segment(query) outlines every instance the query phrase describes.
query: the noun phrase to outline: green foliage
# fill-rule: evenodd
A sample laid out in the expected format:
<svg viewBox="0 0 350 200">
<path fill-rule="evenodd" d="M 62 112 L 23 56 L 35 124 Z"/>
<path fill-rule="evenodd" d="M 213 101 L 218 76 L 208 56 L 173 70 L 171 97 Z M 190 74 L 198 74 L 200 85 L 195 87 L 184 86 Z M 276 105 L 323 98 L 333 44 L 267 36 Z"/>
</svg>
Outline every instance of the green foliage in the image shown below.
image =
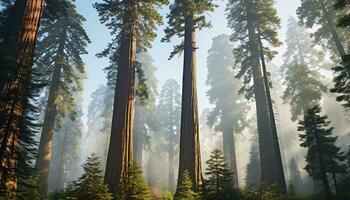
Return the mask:
<svg viewBox="0 0 350 200">
<path fill-rule="evenodd" d="M 129 167 L 126 173 L 125 174 L 121 184 L 120 185 L 120 191 L 118 192 L 117 199 L 124 200 L 151 200 L 152 198 L 151 192 L 142 175 L 142 171 L 140 169 L 137 165 L 135 161 L 129 166 Z"/>
<path fill-rule="evenodd" d="M 231 69 L 232 65 L 235 61 L 232 53 L 233 45 L 229 40 L 229 36 L 225 35 L 219 35 L 213 39 L 213 46 L 208 50 L 209 55 L 207 59 L 208 74 L 206 84 L 210 86 L 210 88 L 207 93 L 210 103 L 215 105 L 208 115 L 208 123 L 211 127 L 215 127 L 215 131 L 225 132 L 234 128 L 235 132 L 239 133 L 247 126 L 248 122 L 246 118 L 246 113 L 248 112 L 249 108 L 247 104 L 242 97 L 238 93 L 240 85 L 240 81 L 234 78 L 233 72 Z"/>
<path fill-rule="evenodd" d="M 180 184 L 179 184 L 175 195 L 174 200 L 195 200 L 199 199 L 199 194 L 195 192 L 192 190 L 193 186 L 193 184 L 190 178 L 190 174 L 189 174 L 188 170 L 185 170 L 183 174 L 181 176 Z"/>
<path fill-rule="evenodd" d="M 281 44 L 279 40 L 277 31 L 280 27 L 280 20 L 274 7 L 274 1 L 272 0 L 253 1 L 237 0 L 229 0 L 226 8 L 228 23 L 228 27 L 233 31 L 230 37 L 235 46 L 234 51 L 236 62 L 234 68 L 238 70 L 236 77 L 243 80 L 243 85 L 239 93 L 245 93 L 247 99 L 252 99 L 254 96 L 253 85 L 253 68 L 258 67 L 256 61 L 260 55 L 255 51 L 258 47 L 257 38 L 260 37 L 265 45 L 262 53 L 269 59 L 272 59 L 275 55 L 277 53 L 268 47 L 277 47 Z M 249 34 L 254 37 L 249 38 Z M 249 27 L 248 26 L 252 27 L 252 31 Z"/>
<path fill-rule="evenodd" d="M 345 109 L 349 110 L 350 108 L 350 94 L 349 96 L 350 90 L 350 56 L 344 56 L 343 60 L 341 64 L 333 68 L 332 68 L 335 74 L 333 81 L 335 84 L 333 88 L 330 91 L 337 94 L 336 100 L 342 104 Z"/>
<path fill-rule="evenodd" d="M 105 185 L 103 180 L 102 171 L 98 158 L 93 153 L 87 160 L 83 166 L 84 172 L 81 177 L 77 180 L 72 182 L 72 183 L 69 187 L 67 194 L 67 197 L 74 198 L 78 200 L 94 199 L 95 200 L 112 200 L 112 195 L 109 191 L 107 185 Z"/>
<path fill-rule="evenodd" d="M 204 182 L 205 191 L 206 195 L 206 199 L 211 200 L 209 199 L 218 200 L 224 200 L 237 199 L 239 196 L 237 192 L 233 188 L 234 183 L 232 174 L 233 175 L 230 171 L 230 167 L 225 161 L 224 156 L 222 152 L 218 150 L 215 150 L 211 153 L 209 161 L 206 161 L 207 167 L 205 174 L 209 177 Z"/>
<path fill-rule="evenodd" d="M 345 13 L 339 20 L 338 22 L 338 26 L 340 27 L 349 28 L 350 26 L 350 15 L 349 13 Z M 345 9 L 345 10 L 349 8 L 350 4 L 350 1 L 348 0 L 336 0 L 335 8 L 338 9 Z"/>
<path fill-rule="evenodd" d="M 207 21 L 206 13 L 213 12 L 216 5 L 214 4 L 215 0 L 174 0 L 172 4 L 169 7 L 171 12 L 167 16 L 168 21 L 168 25 L 165 30 L 165 35 L 162 39 L 162 42 L 170 42 L 172 38 L 176 36 L 180 38 L 184 37 L 187 26 L 191 26 L 191 31 L 197 29 L 201 30 L 206 27 L 210 27 L 212 25 Z M 177 54 L 181 54 L 184 49 L 184 41 L 179 44 L 174 46 L 174 49 L 169 58 L 169 59 L 173 58 Z"/>
</svg>

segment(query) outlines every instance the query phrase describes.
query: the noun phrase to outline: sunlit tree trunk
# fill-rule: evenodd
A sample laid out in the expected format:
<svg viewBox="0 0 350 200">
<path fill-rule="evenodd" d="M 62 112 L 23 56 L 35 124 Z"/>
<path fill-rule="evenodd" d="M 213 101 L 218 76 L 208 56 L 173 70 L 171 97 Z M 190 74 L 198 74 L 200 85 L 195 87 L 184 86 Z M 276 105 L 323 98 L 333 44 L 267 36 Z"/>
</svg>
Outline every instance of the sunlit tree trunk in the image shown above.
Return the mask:
<svg viewBox="0 0 350 200">
<path fill-rule="evenodd" d="M 28 102 L 28 87 L 30 82 L 35 44 L 39 27 L 39 25 L 44 5 L 45 0 L 26 0 L 23 12 L 22 23 L 17 45 L 17 50 L 15 72 L 9 75 L 9 79 L 2 85 L 3 86 L 1 93 L 8 98 L 1 106 L 2 122 L 0 130 L 1 141 L 0 156 L 1 162 L 0 160 L 1 185 L 8 189 L 17 188 L 17 175 L 16 173 L 17 169 L 19 145 L 19 136 L 22 131 L 23 133 L 23 117 L 25 113 L 25 107 Z"/>
<path fill-rule="evenodd" d="M 116 88 L 113 113 L 111 135 L 106 167 L 105 180 L 113 194 L 117 194 L 120 188 L 119 188 L 121 181 L 125 174 L 126 170 L 133 160 L 133 139 L 134 117 L 135 84 L 136 53 L 136 27 L 133 22 L 129 22 L 132 17 L 132 13 L 127 13 L 124 17 L 124 27 L 121 39 Z M 136 12 L 136 5 L 131 5 L 132 6 Z M 134 3 L 130 0 L 130 4 Z"/>
<path fill-rule="evenodd" d="M 235 148 L 234 133 L 234 128 L 227 128 L 227 130 L 221 134 L 223 134 L 223 148 L 224 152 L 225 162 L 229 164 L 231 172 L 233 173 L 233 187 L 235 188 L 239 188 L 238 180 L 238 176 L 237 165 Z"/>
<path fill-rule="evenodd" d="M 180 136 L 180 151 L 179 168 L 179 172 L 178 176 L 181 177 L 184 171 L 188 170 L 195 190 L 198 190 L 200 185 L 202 184 L 203 177 L 202 176 L 201 162 L 200 147 L 199 135 L 198 120 L 198 107 L 196 85 L 196 53 L 195 55 L 196 47 L 195 28 L 193 25 L 193 15 L 186 18 L 185 29 L 184 56 L 183 82 L 182 97 L 181 125 Z M 177 179 L 180 180 L 181 178 Z"/>
<path fill-rule="evenodd" d="M 264 80 L 259 60 L 259 55 L 258 40 L 256 30 L 253 23 L 255 19 L 252 19 L 253 14 L 250 9 L 251 7 L 248 2 L 246 5 L 248 19 L 247 20 L 249 43 L 252 58 L 253 70 L 253 74 L 254 90 L 256 106 L 257 120 L 259 139 L 260 156 L 261 164 L 261 185 L 263 189 L 272 185 L 277 185 L 281 193 L 286 193 L 286 185 L 284 179 L 284 175 L 281 160 L 281 156 L 279 152 L 279 146 L 274 135 L 271 121 L 271 117 L 269 111 Z"/>
</svg>

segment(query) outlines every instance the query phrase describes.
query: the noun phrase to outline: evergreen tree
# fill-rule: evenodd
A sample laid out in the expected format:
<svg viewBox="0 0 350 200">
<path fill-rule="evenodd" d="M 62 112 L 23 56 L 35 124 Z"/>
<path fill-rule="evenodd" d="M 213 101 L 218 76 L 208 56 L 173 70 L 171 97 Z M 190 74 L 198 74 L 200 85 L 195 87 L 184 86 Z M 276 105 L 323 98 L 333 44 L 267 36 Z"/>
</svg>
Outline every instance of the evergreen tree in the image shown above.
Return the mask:
<svg viewBox="0 0 350 200">
<path fill-rule="evenodd" d="M 229 36 L 225 35 L 219 35 L 213 39 L 213 45 L 209 51 L 209 55 L 207 59 L 208 72 L 207 83 L 211 88 L 207 92 L 210 102 L 216 106 L 209 112 L 208 123 L 211 127 L 215 127 L 216 131 L 222 132 L 223 136 L 223 149 L 225 160 L 229 165 L 234 177 L 234 185 L 236 189 L 238 187 L 237 165 L 236 161 L 235 144 L 234 135 L 242 131 L 247 125 L 246 114 L 249 108 L 243 97 L 238 94 L 240 83 L 238 79 L 235 79 L 231 67 L 234 60 L 232 52 L 233 46 L 229 39 Z"/>
<path fill-rule="evenodd" d="M 162 5 L 166 3 L 166 0 L 159 0 L 141 1 L 129 0 L 117 1 L 105 0 L 100 3 L 96 3 L 95 6 L 99 14 L 101 22 L 107 26 L 115 37 L 112 42 L 108 45 L 106 52 L 113 60 L 113 64 L 117 63 L 118 69 L 117 71 L 116 90 L 114 102 L 110 146 L 108 154 L 105 177 L 105 180 L 111 189 L 112 193 L 116 194 L 122 178 L 133 159 L 133 148 L 132 139 L 134 129 L 133 118 L 135 93 L 136 51 L 137 47 L 147 48 L 151 46 L 151 42 L 155 37 L 155 26 L 161 23 L 162 18 L 157 9 Z"/>
<path fill-rule="evenodd" d="M 338 26 L 341 27 L 347 28 L 350 27 L 350 15 L 349 13 L 345 13 L 339 20 L 338 22 Z M 350 2 L 347 0 L 336 0 L 335 8 L 338 9 L 344 9 L 349 8 L 350 4 Z"/>
<path fill-rule="evenodd" d="M 179 141 L 180 122 L 181 104 L 181 100 L 180 87 L 176 81 L 172 79 L 168 79 L 164 84 L 161 91 L 159 102 L 157 106 L 157 111 L 158 121 L 161 127 L 161 131 L 165 133 L 163 136 L 166 143 L 166 150 L 168 154 L 168 166 L 169 164 L 168 173 L 168 186 L 171 191 L 175 191 L 175 158 Z"/>
<path fill-rule="evenodd" d="M 250 189 L 258 189 L 260 186 L 260 176 L 261 178 L 260 162 L 259 149 L 258 142 L 257 138 L 255 139 L 253 139 L 249 154 L 250 154 L 249 158 L 249 162 L 246 169 L 246 176 L 245 180 L 247 188 Z"/>
<path fill-rule="evenodd" d="M 180 135 L 180 148 L 179 171 L 179 177 L 183 174 L 185 170 L 188 170 L 195 190 L 197 190 L 203 179 L 202 175 L 200 151 L 199 131 L 198 122 L 198 106 L 197 97 L 196 74 L 196 49 L 198 48 L 196 45 L 196 31 L 206 27 L 209 27 L 210 25 L 206 18 L 206 13 L 213 11 L 215 7 L 214 0 L 204 0 L 200 1 L 194 0 L 188 0 L 184 1 L 180 0 L 175 0 L 170 6 L 170 12 L 167 16 L 168 20 L 168 26 L 165 30 L 165 35 L 162 41 L 165 42 L 169 42 L 175 36 L 184 39 L 179 45 L 174 46 L 173 52 L 171 52 L 170 59 L 177 54 L 184 53 L 183 77 L 182 90 L 181 124 Z"/>
<path fill-rule="evenodd" d="M 321 53 L 318 52 L 313 48 L 307 32 L 304 28 L 298 25 L 295 19 L 291 17 L 289 20 L 286 40 L 287 50 L 284 55 L 284 63 L 282 68 L 282 72 L 285 77 L 285 82 L 286 88 L 283 95 L 283 99 L 285 103 L 289 103 L 291 106 L 292 119 L 293 121 L 297 120 L 300 115 L 305 114 L 311 105 L 320 101 L 322 96 L 322 92 L 326 92 L 326 87 L 319 79 L 320 75 L 317 71 L 317 67 L 323 62 L 318 57 L 323 57 Z"/>
<path fill-rule="evenodd" d="M 270 0 L 258 1 L 230 0 L 227 5 L 227 11 L 228 25 L 233 31 L 231 38 L 235 46 L 234 50 L 236 62 L 235 66 L 238 70 L 236 77 L 243 79 L 244 86 L 239 91 L 245 94 L 247 99 L 254 99 L 256 103 L 257 115 L 257 123 L 259 136 L 261 164 L 261 180 L 263 186 L 278 185 L 282 193 L 286 193 L 286 188 L 283 170 L 276 129 L 269 86 L 267 79 L 268 74 L 266 70 L 265 56 L 269 59 L 273 59 L 275 52 L 268 47 L 276 47 L 280 45 L 277 35 L 277 30 L 281 23 L 273 6 L 274 1 Z M 275 170 L 274 172 L 270 171 L 272 166 Z M 269 45 L 263 46 L 264 43 Z"/>
<path fill-rule="evenodd" d="M 87 160 L 83 166 L 84 172 L 81 177 L 77 180 L 72 182 L 72 183 L 69 187 L 67 196 L 79 200 L 93 199 L 96 200 L 111 200 L 112 196 L 108 189 L 107 185 L 105 185 L 103 180 L 102 171 L 98 157 L 97 158 L 93 153 Z"/>
<path fill-rule="evenodd" d="M 59 128 L 65 115 L 74 118 L 76 101 L 73 92 L 82 90 L 81 82 L 84 77 L 85 67 L 81 57 L 82 54 L 86 54 L 86 46 L 90 41 L 82 25 L 85 20 L 81 15 L 77 13 L 76 8 L 74 4 L 70 4 L 67 8 L 67 14 L 59 16 L 56 20 L 43 20 L 37 51 L 36 65 L 45 70 L 45 74 L 50 82 L 49 91 L 42 132 L 40 142 L 37 162 L 36 165 L 39 174 L 40 192 L 43 197 L 47 194 L 49 168 L 51 160 L 53 135 L 55 128 Z"/>
<path fill-rule="evenodd" d="M 180 180 L 179 181 L 178 187 L 175 195 L 174 200 L 195 200 L 199 198 L 199 195 L 195 192 L 193 190 L 193 184 L 190 177 L 188 170 L 185 170 L 181 176 Z"/>
<path fill-rule="evenodd" d="M 346 31 L 341 30 L 336 28 L 338 16 L 342 14 L 339 12 L 334 12 L 334 0 L 312 0 L 314 1 L 306 0 L 302 0 L 300 6 L 297 11 L 298 16 L 302 25 L 304 25 L 308 28 L 316 28 L 316 31 L 312 35 L 314 39 L 314 42 L 319 44 L 327 49 L 330 49 L 333 54 L 338 53 L 339 57 L 341 58 L 346 55 L 346 51 L 344 47 L 345 40 L 349 40 L 348 39 Z"/>
<path fill-rule="evenodd" d="M 120 190 L 117 196 L 117 199 L 124 200 L 151 200 L 152 198 L 151 193 L 149 188 L 145 182 L 142 175 L 142 172 L 135 161 L 128 167 L 127 174 L 122 181 L 123 181 L 120 186 Z"/>
<path fill-rule="evenodd" d="M 290 164 L 290 180 L 289 184 L 293 186 L 294 188 L 294 192 L 298 192 L 299 193 L 303 191 L 303 184 L 304 186 L 301 176 L 301 174 L 298 167 L 296 160 L 293 158 L 292 157 Z M 290 190 L 289 193 L 291 192 Z"/>
<path fill-rule="evenodd" d="M 224 156 L 222 152 L 218 150 L 214 150 L 210 156 L 210 160 L 206 161 L 207 167 L 205 174 L 208 178 L 204 183 L 206 195 L 207 195 L 207 199 L 220 200 L 220 199 L 224 200 L 235 199 L 237 198 L 237 194 L 233 189 L 233 184 L 234 180 L 233 175 L 230 171 L 229 164 L 225 162 Z"/>
<path fill-rule="evenodd" d="M 337 136 L 332 136 L 333 127 L 329 127 L 331 122 L 327 121 L 327 115 L 322 116 L 320 115 L 321 111 L 321 106 L 316 105 L 310 108 L 304 118 L 304 120 L 299 122 L 298 130 L 304 133 L 299 134 L 301 142 L 301 146 L 308 149 L 306 160 L 307 164 L 305 168 L 309 175 L 316 179 L 321 180 L 323 184 L 323 190 L 325 195 L 327 199 L 332 199 L 332 195 L 333 196 L 330 182 L 328 176 L 331 175 L 336 190 L 337 192 L 337 175 L 344 173 L 345 166 L 341 163 L 345 160 L 345 156 L 336 145 Z"/>
</svg>

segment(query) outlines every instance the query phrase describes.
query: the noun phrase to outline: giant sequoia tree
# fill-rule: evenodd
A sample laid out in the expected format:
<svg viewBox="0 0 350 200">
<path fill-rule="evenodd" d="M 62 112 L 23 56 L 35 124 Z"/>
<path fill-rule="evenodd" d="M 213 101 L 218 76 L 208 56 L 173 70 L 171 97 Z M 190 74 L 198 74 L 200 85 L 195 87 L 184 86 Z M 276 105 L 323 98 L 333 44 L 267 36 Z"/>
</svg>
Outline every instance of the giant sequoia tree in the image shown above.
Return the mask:
<svg viewBox="0 0 350 200">
<path fill-rule="evenodd" d="M 115 36 L 115 38 L 109 47 L 113 46 L 117 48 L 117 61 L 118 65 L 115 98 L 113 112 L 112 127 L 112 131 L 105 175 L 105 180 L 114 194 L 118 192 L 120 182 L 133 158 L 133 142 L 134 120 L 135 87 L 136 55 L 136 49 L 138 46 L 147 48 L 151 46 L 150 42 L 155 38 L 155 26 L 161 23 L 162 18 L 157 10 L 161 5 L 166 3 L 166 0 L 135 1 L 136 0 L 104 0 L 103 2 L 94 4 L 100 16 L 100 20 L 110 29 Z M 123 187 L 122 183 L 120 186 Z"/>
<path fill-rule="evenodd" d="M 59 127 L 63 118 L 66 116 L 74 117 L 75 111 L 74 91 L 78 91 L 82 90 L 81 81 L 84 75 L 84 64 L 80 55 L 87 53 L 85 49 L 89 40 L 88 36 L 82 26 L 85 18 L 78 14 L 74 4 L 70 4 L 67 8 L 67 15 L 60 16 L 54 21 L 48 20 L 44 20 L 40 31 L 41 37 L 39 40 L 37 54 L 40 55 L 36 59 L 36 65 L 45 70 L 50 82 L 49 91 L 42 132 L 40 140 L 39 151 L 36 166 L 38 170 L 41 195 L 45 196 L 47 192 L 48 174 L 51 159 L 52 149 L 52 141 L 55 128 Z"/>
<path fill-rule="evenodd" d="M 320 76 L 316 68 L 321 66 L 322 60 L 319 58 L 323 55 L 314 49 L 309 36 L 305 29 L 301 25 L 300 27 L 294 18 L 290 18 L 289 21 L 286 39 L 287 50 L 284 55 L 284 63 L 282 68 L 282 72 L 285 77 L 286 88 L 284 92 L 283 99 L 291 105 L 292 121 L 297 120 L 299 116 L 306 113 L 313 103 L 317 103 L 321 100 L 322 92 L 326 92 L 326 88 L 319 79 Z"/>
<path fill-rule="evenodd" d="M 171 59 L 174 55 L 184 52 L 182 99 L 181 124 L 180 137 L 180 147 L 179 180 L 185 170 L 188 170 L 195 190 L 197 190 L 203 179 L 202 175 L 200 149 L 198 119 L 198 105 L 197 98 L 196 75 L 196 33 L 197 29 L 201 29 L 210 26 L 210 24 L 207 20 L 205 14 L 212 11 L 215 7 L 214 0 L 205 0 L 201 1 L 193 0 L 175 0 L 170 7 L 170 14 L 168 14 L 168 26 L 165 30 L 165 37 L 161 40 L 165 42 L 170 42 L 171 38 L 176 36 L 185 39 L 180 44 L 175 46 L 173 51 L 170 56 Z"/>
<path fill-rule="evenodd" d="M 240 81 L 235 78 L 231 68 L 234 62 L 234 56 L 232 53 L 233 46 L 229 39 L 229 36 L 225 35 L 219 35 L 213 39 L 213 45 L 209 51 L 209 55 L 207 59 L 208 74 L 207 83 L 210 87 L 210 89 L 207 93 L 210 102 L 215 105 L 208 115 L 208 123 L 211 127 L 215 127 L 216 131 L 222 132 L 223 138 L 223 151 L 225 159 L 229 166 L 233 174 L 234 180 L 234 187 L 238 189 L 238 175 L 236 159 L 234 134 L 241 132 L 247 125 L 246 114 L 248 109 L 248 105 L 245 102 L 242 96 L 238 93 L 240 85 Z"/>
<path fill-rule="evenodd" d="M 237 77 L 243 79 L 244 84 L 240 91 L 241 93 L 245 93 L 248 99 L 255 99 L 257 114 L 257 122 L 259 137 L 259 143 L 261 163 L 261 181 L 264 186 L 277 184 L 281 192 L 286 192 L 286 187 L 277 135 L 272 108 L 272 101 L 268 91 L 267 75 L 265 63 L 265 57 L 272 59 L 275 52 L 268 48 L 270 46 L 274 47 L 279 45 L 280 43 L 277 37 L 277 29 L 280 25 L 280 21 L 274 8 L 271 0 L 258 1 L 230 0 L 227 5 L 228 19 L 228 25 L 233 31 L 231 38 L 236 46 L 234 50 L 236 61 L 235 67 L 239 69 Z M 263 64 L 264 72 L 261 64 Z M 271 168 L 275 168 L 272 172 Z"/>
<path fill-rule="evenodd" d="M 166 150 L 168 154 L 168 186 L 171 191 L 175 190 L 175 159 L 176 151 L 178 144 L 180 128 L 181 104 L 181 100 L 180 87 L 176 81 L 172 79 L 168 79 L 165 83 L 162 88 L 159 101 L 157 113 L 158 120 L 162 128 L 160 130 L 164 133 L 163 137 L 167 143 Z"/>
</svg>

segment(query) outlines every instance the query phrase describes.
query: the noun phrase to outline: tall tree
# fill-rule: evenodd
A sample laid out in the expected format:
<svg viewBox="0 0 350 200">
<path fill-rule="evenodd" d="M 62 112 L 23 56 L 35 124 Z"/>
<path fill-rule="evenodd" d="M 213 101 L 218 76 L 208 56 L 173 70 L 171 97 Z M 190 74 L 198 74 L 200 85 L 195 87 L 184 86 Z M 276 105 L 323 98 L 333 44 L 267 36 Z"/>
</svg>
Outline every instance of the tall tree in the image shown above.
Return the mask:
<svg viewBox="0 0 350 200">
<path fill-rule="evenodd" d="M 292 16 L 289 20 L 286 38 L 287 49 L 284 55 L 284 63 L 282 67 L 282 73 L 285 78 L 285 82 L 286 88 L 283 95 L 283 99 L 285 103 L 289 103 L 291 106 L 292 119 L 293 121 L 297 120 L 300 115 L 305 114 L 312 104 L 320 101 L 322 96 L 322 92 L 326 92 L 327 88 L 319 79 L 320 75 L 317 71 L 322 64 L 322 59 L 319 57 L 323 57 L 321 53 L 314 49 L 312 43 L 308 34 L 303 27 L 298 25 L 297 21 Z"/>
<path fill-rule="evenodd" d="M 138 46 L 146 48 L 151 46 L 151 42 L 156 36 L 154 31 L 156 25 L 161 23 L 162 19 L 161 15 L 157 11 L 158 7 L 166 3 L 166 0 L 156 0 L 144 1 L 126 0 L 118 1 L 105 0 L 100 3 L 94 4 L 100 16 L 100 21 L 106 25 L 112 32 L 115 38 L 109 46 L 116 46 L 118 56 L 116 56 L 118 65 L 115 96 L 114 103 L 112 125 L 112 131 L 106 167 L 105 180 L 109 186 L 112 193 L 116 194 L 119 188 L 120 182 L 133 158 L 133 142 L 134 120 L 135 81 L 136 61 L 136 47 Z"/>
<path fill-rule="evenodd" d="M 230 0 L 227 5 L 227 11 L 228 25 L 233 31 L 231 38 L 235 45 L 234 51 L 236 60 L 236 66 L 239 70 L 237 77 L 243 79 L 244 84 L 240 91 L 241 93 L 245 93 L 247 99 L 255 99 L 257 112 L 257 122 L 259 137 L 259 143 L 261 163 L 261 183 L 265 186 L 276 184 L 282 193 L 286 193 L 286 187 L 282 164 L 277 135 L 277 131 L 275 131 L 275 125 L 273 113 L 271 107 L 272 102 L 267 93 L 268 87 L 266 70 L 263 74 L 261 63 L 264 64 L 261 59 L 266 56 L 269 58 L 273 58 L 275 52 L 268 48 L 270 46 L 274 47 L 279 45 L 280 43 L 277 37 L 277 28 L 281 25 L 276 11 L 271 0 L 257 1 Z M 277 170 L 271 171 L 271 167 Z M 261 45 L 265 42 L 265 46 Z"/>
<path fill-rule="evenodd" d="M 293 185 L 294 189 L 295 187 L 296 192 L 302 192 L 303 190 L 303 184 L 304 186 L 302 179 L 300 171 L 296 161 L 294 158 L 292 158 L 290 164 L 290 180 L 289 184 Z"/>
<path fill-rule="evenodd" d="M 162 128 L 161 131 L 165 133 L 164 138 L 167 143 L 166 147 L 165 147 L 168 154 L 168 186 L 171 191 L 175 191 L 175 160 L 176 150 L 178 145 L 179 139 L 180 126 L 181 106 L 181 100 L 180 87 L 176 81 L 172 79 L 168 79 L 164 84 L 161 91 L 159 102 L 157 106 L 158 110 L 157 111 L 157 115 L 159 123 Z"/>
<path fill-rule="evenodd" d="M 155 131 L 156 127 L 155 113 L 156 109 L 155 101 L 158 94 L 157 89 L 157 80 L 155 76 L 156 68 L 153 63 L 152 57 L 146 52 L 139 52 L 136 57 L 138 63 L 142 69 L 136 71 L 143 74 L 138 74 L 137 79 L 137 88 L 136 93 L 137 93 L 135 109 L 134 146 L 135 160 L 140 168 L 142 168 L 143 150 L 149 146 L 149 131 Z"/>
<path fill-rule="evenodd" d="M 246 114 L 248 110 L 248 105 L 238 93 L 240 85 L 240 81 L 234 77 L 231 67 L 234 62 L 234 56 L 232 53 L 233 45 L 230 41 L 228 35 L 219 35 L 213 39 L 213 45 L 209 51 L 209 55 L 207 59 L 208 74 L 206 83 L 211 87 L 207 92 L 210 103 L 214 104 L 215 106 L 208 115 L 208 123 L 211 127 L 215 127 L 216 131 L 222 132 L 223 138 L 223 150 L 226 162 L 229 164 L 234 177 L 234 187 L 238 189 L 238 178 L 235 148 L 234 134 L 241 132 L 247 125 Z"/>
<path fill-rule="evenodd" d="M 201 184 L 203 179 L 202 174 L 200 150 L 198 119 L 198 105 L 197 98 L 196 75 L 196 49 L 198 48 L 196 44 L 196 30 L 211 26 L 207 20 L 205 14 L 214 10 L 214 0 L 205 0 L 201 1 L 193 0 L 188 0 L 184 1 L 180 0 L 175 0 L 170 6 L 170 12 L 167 16 L 168 20 L 168 26 L 165 30 L 165 37 L 161 40 L 164 42 L 170 42 L 171 38 L 176 37 L 183 37 L 184 41 L 174 47 L 174 49 L 170 56 L 170 60 L 175 55 L 184 52 L 182 99 L 181 124 L 180 135 L 180 151 L 179 174 L 179 182 L 185 170 L 188 170 L 195 190 L 199 189 L 199 185 Z"/>
<path fill-rule="evenodd" d="M 85 20 L 81 15 L 77 13 L 76 8 L 74 4 L 69 4 L 66 15 L 61 15 L 55 21 L 48 20 L 44 20 L 40 31 L 41 35 L 39 40 L 37 54 L 40 55 L 36 60 L 36 65 L 45 70 L 50 82 L 49 91 L 42 132 L 40 140 L 38 156 L 36 166 L 39 174 L 40 192 L 43 198 L 47 195 L 48 180 L 48 176 L 51 159 L 52 149 L 52 142 L 54 130 L 60 126 L 64 117 L 69 116 L 74 117 L 76 101 L 74 101 L 74 92 L 82 90 L 81 80 L 84 76 L 85 70 L 81 55 L 87 53 L 85 49 L 87 45 L 90 41 L 82 25 Z"/>
<path fill-rule="evenodd" d="M 250 148 L 249 155 L 249 163 L 247 164 L 245 182 L 247 187 L 253 189 L 258 189 L 260 186 L 260 179 L 261 175 L 260 162 L 259 150 L 258 143 L 258 138 L 256 137 L 254 137 L 252 141 L 252 144 Z"/>
<path fill-rule="evenodd" d="M 307 164 L 305 168 L 309 175 L 313 177 L 322 181 L 323 185 L 323 190 L 325 195 L 327 199 L 332 199 L 333 196 L 330 182 L 328 177 L 329 173 L 332 177 L 336 192 L 337 190 L 337 179 L 336 175 L 340 174 L 345 172 L 345 167 L 342 163 L 345 159 L 345 157 L 338 146 L 336 144 L 337 137 L 333 135 L 333 127 L 329 127 L 331 122 L 326 120 L 328 117 L 326 115 L 322 116 L 320 115 L 321 111 L 321 107 L 319 105 L 315 105 L 307 111 L 304 120 L 299 121 L 298 131 L 303 132 L 298 136 L 300 136 L 301 146 L 308 149 L 306 160 Z"/>
<path fill-rule="evenodd" d="M 82 116 L 81 105 L 78 104 L 75 109 L 77 116 L 73 120 L 68 117 L 63 119 L 62 126 L 57 133 L 55 132 L 53 139 L 52 161 L 49 170 L 49 179 L 48 186 L 50 191 L 60 190 L 64 189 L 65 185 L 70 182 L 78 176 L 80 159 L 81 145 L 82 134 L 84 130 L 84 126 L 82 120 Z M 81 98 L 77 98 L 77 101 L 80 102 Z"/>
<path fill-rule="evenodd" d="M 349 39 L 347 36 L 347 32 L 336 28 L 338 16 L 342 14 L 339 12 L 334 12 L 334 0 L 302 0 L 300 6 L 297 10 L 298 16 L 302 25 L 304 25 L 308 28 L 316 28 L 316 31 L 312 35 L 314 38 L 315 43 L 319 43 L 321 46 L 331 49 L 332 54 L 338 54 L 340 58 L 346 55 L 346 50 L 344 46 L 344 42 Z"/>
</svg>

